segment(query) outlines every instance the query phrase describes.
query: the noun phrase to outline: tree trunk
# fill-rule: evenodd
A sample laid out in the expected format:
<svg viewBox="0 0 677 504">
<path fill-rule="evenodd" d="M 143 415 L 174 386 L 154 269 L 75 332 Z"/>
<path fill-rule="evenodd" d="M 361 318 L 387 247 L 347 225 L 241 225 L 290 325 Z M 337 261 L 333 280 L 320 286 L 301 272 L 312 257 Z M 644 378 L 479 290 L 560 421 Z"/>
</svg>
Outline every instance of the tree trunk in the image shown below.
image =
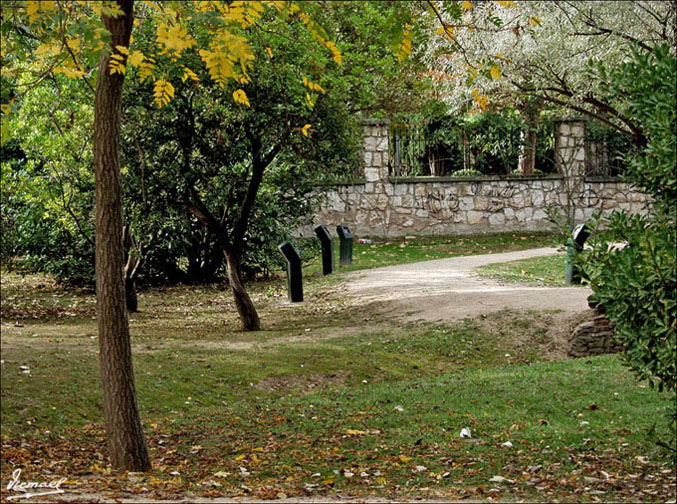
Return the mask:
<svg viewBox="0 0 677 504">
<path fill-rule="evenodd" d="M 138 300 L 136 288 L 136 282 L 135 278 L 125 278 L 125 286 L 126 308 L 130 313 L 134 313 L 138 311 Z"/>
<path fill-rule="evenodd" d="M 522 134 L 522 144 L 518 164 L 518 172 L 525 175 L 533 175 L 535 171 L 536 150 L 537 138 L 537 127 L 542 106 L 542 101 L 537 98 L 525 98 L 522 102 L 520 109 L 520 115 L 523 122 L 526 126 L 526 130 Z"/>
<path fill-rule="evenodd" d="M 227 264 L 229 284 L 233 295 L 237 310 L 241 320 L 243 329 L 247 331 L 261 329 L 261 325 L 259 316 L 242 280 L 240 266 L 241 261 L 239 254 L 233 251 L 228 248 L 224 248 L 223 251 Z"/>
<path fill-rule="evenodd" d="M 522 132 L 522 138 L 523 142 L 521 147 L 521 151 L 519 157 L 519 173 L 526 175 L 533 175 L 535 170 L 536 148 L 537 136 L 536 131 L 529 126 L 526 132 Z"/>
<path fill-rule="evenodd" d="M 121 114 L 121 102 L 124 76 L 120 74 L 109 75 L 109 55 L 103 54 L 100 58 L 96 93 L 94 131 L 94 159 L 96 183 L 96 286 L 101 374 L 103 394 L 103 414 L 105 423 L 107 442 L 113 469 L 121 471 L 148 471 L 151 466 L 140 420 L 136 396 L 123 276 L 124 254 L 122 235 L 122 194 L 120 180 L 119 142 Z M 123 12 L 117 19 L 103 17 L 105 27 L 111 32 L 113 49 L 117 45 L 128 47 L 133 24 L 133 0 L 117 0 Z"/>
</svg>

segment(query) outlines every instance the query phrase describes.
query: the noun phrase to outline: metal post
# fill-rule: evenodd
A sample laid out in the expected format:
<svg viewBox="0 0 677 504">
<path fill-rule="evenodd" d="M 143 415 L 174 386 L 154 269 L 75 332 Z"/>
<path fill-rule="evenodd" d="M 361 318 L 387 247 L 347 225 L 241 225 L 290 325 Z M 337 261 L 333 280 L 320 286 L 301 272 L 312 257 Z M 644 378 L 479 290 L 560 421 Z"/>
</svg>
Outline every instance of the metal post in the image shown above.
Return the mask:
<svg viewBox="0 0 677 504">
<path fill-rule="evenodd" d="M 333 237 L 328 229 L 325 225 L 321 225 L 313 229 L 320 240 L 322 245 L 322 255 L 323 275 L 331 274 L 334 270 L 334 256 Z"/>
<path fill-rule="evenodd" d="M 278 248 L 285 258 L 287 262 L 287 280 L 289 300 L 292 302 L 303 302 L 302 270 L 301 261 L 298 252 L 291 242 L 286 241 L 279 245 Z"/>
<path fill-rule="evenodd" d="M 348 266 L 352 265 L 353 236 L 349 228 L 345 225 L 340 225 L 336 227 L 340 242 L 340 252 L 339 265 L 344 266 Z"/>
</svg>

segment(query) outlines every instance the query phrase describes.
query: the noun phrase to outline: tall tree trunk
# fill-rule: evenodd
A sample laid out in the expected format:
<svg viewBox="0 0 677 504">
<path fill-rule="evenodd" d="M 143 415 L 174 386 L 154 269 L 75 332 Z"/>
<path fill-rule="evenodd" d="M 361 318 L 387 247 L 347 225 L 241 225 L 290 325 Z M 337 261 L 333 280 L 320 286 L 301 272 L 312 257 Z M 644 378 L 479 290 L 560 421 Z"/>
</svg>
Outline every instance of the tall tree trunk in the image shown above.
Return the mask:
<svg viewBox="0 0 677 504">
<path fill-rule="evenodd" d="M 136 287 L 136 280 L 133 278 L 125 277 L 126 308 L 130 313 L 134 313 L 138 312 L 138 299 Z"/>
<path fill-rule="evenodd" d="M 537 140 L 537 127 L 543 103 L 539 98 L 532 97 L 523 99 L 520 109 L 520 115 L 523 122 L 526 126 L 526 130 L 521 135 L 522 143 L 518 163 L 518 172 L 525 175 L 532 175 L 535 171 L 536 150 Z"/>
<path fill-rule="evenodd" d="M 521 132 L 522 140 L 521 151 L 519 157 L 519 173 L 526 175 L 530 175 L 534 174 L 535 169 L 536 149 L 537 135 L 536 131 L 529 126 L 526 132 Z"/>
<path fill-rule="evenodd" d="M 120 177 L 119 144 L 123 82 L 124 76 L 120 74 L 109 75 L 109 55 L 103 54 L 100 59 L 96 93 L 94 131 L 94 159 L 96 182 L 96 284 L 101 374 L 103 394 L 103 411 L 107 440 L 112 466 L 115 470 L 146 471 L 151 468 L 149 456 L 142 429 L 137 403 L 128 323 L 125 300 L 125 288 L 123 276 L 124 254 L 122 235 L 122 195 Z M 103 17 L 105 27 L 111 32 L 113 49 L 118 45 L 128 47 L 133 24 L 133 0 L 117 0 L 123 12 L 118 18 Z"/>
<path fill-rule="evenodd" d="M 240 266 L 241 262 L 241 258 L 239 253 L 228 248 L 224 248 L 223 251 L 227 264 L 229 284 L 233 295 L 236 307 L 242 323 L 243 330 L 261 330 L 261 325 L 260 318 L 243 282 Z"/>
</svg>

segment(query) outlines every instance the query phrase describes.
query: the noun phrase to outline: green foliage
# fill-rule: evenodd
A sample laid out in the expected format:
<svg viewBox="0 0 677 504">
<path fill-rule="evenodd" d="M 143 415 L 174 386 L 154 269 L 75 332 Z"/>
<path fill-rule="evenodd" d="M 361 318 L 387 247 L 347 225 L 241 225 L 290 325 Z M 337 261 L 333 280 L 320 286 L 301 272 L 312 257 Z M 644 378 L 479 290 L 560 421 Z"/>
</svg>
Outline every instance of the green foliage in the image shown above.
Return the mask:
<svg viewBox="0 0 677 504">
<path fill-rule="evenodd" d="M 677 96 L 677 60 L 668 45 L 662 45 L 647 53 L 633 52 L 633 60 L 618 66 L 608 72 L 600 64 L 600 73 L 604 83 L 603 87 L 609 94 L 610 98 L 620 103 L 622 108 L 634 117 L 646 132 L 649 142 L 639 155 L 630 156 L 631 171 L 627 174 L 631 181 L 643 188 L 656 199 L 656 204 L 671 207 L 677 199 L 677 174 L 675 170 L 677 163 L 677 110 L 675 106 L 675 96 Z"/>
<path fill-rule="evenodd" d="M 478 176 L 482 176 L 483 174 L 482 172 L 476 169 L 472 168 L 467 168 L 465 169 L 460 169 L 453 172 L 452 172 L 451 176 L 454 177 L 463 177 Z"/>
<path fill-rule="evenodd" d="M 263 155 L 276 151 L 275 160 L 266 169 L 244 236 L 242 271 L 248 277 L 268 274 L 284 265 L 277 246 L 313 212 L 315 186 L 333 182 L 355 169 L 360 138 L 355 118 L 348 110 L 342 88 L 333 88 L 334 77 L 342 71 L 309 50 L 304 30 L 296 30 L 285 23 L 273 21 L 253 46 L 260 54 L 250 70 L 251 82 L 235 85 L 223 92 L 200 73 L 200 86 L 191 80 L 176 83 L 174 99 L 159 111 L 148 104 L 152 86 L 129 83 L 125 97 L 125 117 L 122 148 L 127 219 L 133 224 L 134 233 L 144 244 L 144 265 L 141 275 L 145 280 L 195 282 L 214 280 L 223 270 L 222 240 L 228 240 L 236 226 L 252 172 L 252 151 L 258 144 Z M 218 235 L 203 226 L 189 209 L 198 197 L 213 216 L 224 223 L 226 233 Z M 229 96 L 236 87 L 241 87 L 249 98 L 250 106 L 233 104 Z M 312 92 L 298 78 L 299 74 L 322 87 L 324 92 Z M 264 62 L 269 50 L 274 56 L 270 62 Z"/>
<path fill-rule="evenodd" d="M 512 173 L 516 169 L 523 142 L 521 135 L 528 127 L 521 118 L 517 110 L 508 108 L 498 111 L 491 110 L 481 113 L 468 114 L 462 117 L 448 115 L 448 108 L 440 103 L 430 103 L 426 109 L 414 114 L 399 116 L 391 129 L 391 158 L 396 172 L 399 149 L 400 173 L 412 176 L 432 174 L 431 165 L 439 163 L 438 175 L 503 175 Z M 537 126 L 536 164 L 539 168 L 536 173 L 550 173 L 554 171 L 554 122 L 544 113 Z M 399 147 L 395 144 L 399 135 Z M 462 172 L 457 171 L 465 166 Z"/>
<path fill-rule="evenodd" d="M 675 157 L 676 127 L 675 97 L 677 77 L 675 57 L 665 45 L 647 54 L 634 53 L 633 60 L 607 72 L 602 68 L 601 73 L 606 89 L 621 108 L 636 117 L 648 139 L 647 145 L 636 155 L 629 157 L 628 179 L 643 188 L 653 198 L 650 212 L 647 216 L 616 213 L 610 219 L 610 239 L 598 239 L 584 259 L 585 274 L 593 290 L 596 301 L 602 305 L 613 324 L 618 340 L 626 346 L 625 360 L 637 375 L 659 389 L 675 390 L 677 386 L 677 301 L 674 294 L 677 290 L 676 209 Z M 611 248 L 609 241 L 622 241 L 628 244 L 622 248 Z M 600 226 L 599 217 L 594 227 Z"/>
<path fill-rule="evenodd" d="M 2 194 L 3 262 L 13 261 L 13 265 L 35 271 L 42 271 L 76 282 L 92 282 L 94 278 L 93 215 L 94 195 L 90 125 L 93 117 L 93 109 L 86 98 L 86 91 L 81 83 L 60 77 L 56 77 L 22 98 L 9 123 L 15 138 L 2 147 Z"/>
<path fill-rule="evenodd" d="M 628 242 L 624 248 L 613 249 L 607 240 L 599 240 L 585 258 L 585 272 L 594 292 L 594 299 L 602 305 L 613 324 L 617 339 L 626 346 L 625 359 L 641 379 L 645 379 L 660 389 L 675 389 L 677 382 L 677 348 L 675 334 L 677 326 L 677 301 L 674 296 L 677 286 L 675 235 L 674 220 L 661 216 L 654 216 L 651 220 L 638 214 L 630 217 L 622 213 L 616 213 L 611 217 L 610 238 Z"/>
</svg>

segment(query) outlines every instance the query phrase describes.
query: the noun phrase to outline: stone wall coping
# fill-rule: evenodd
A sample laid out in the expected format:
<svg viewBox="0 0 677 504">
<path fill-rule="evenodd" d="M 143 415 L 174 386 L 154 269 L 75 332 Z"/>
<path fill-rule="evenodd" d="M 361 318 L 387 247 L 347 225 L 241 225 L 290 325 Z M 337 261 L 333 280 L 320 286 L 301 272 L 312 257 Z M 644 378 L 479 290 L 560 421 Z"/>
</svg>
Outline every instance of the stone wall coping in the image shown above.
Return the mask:
<svg viewBox="0 0 677 504">
<path fill-rule="evenodd" d="M 554 123 L 578 123 L 583 122 L 585 123 L 590 122 L 590 119 L 586 117 L 580 116 L 572 116 L 574 117 L 565 118 L 567 117 L 561 118 L 554 118 L 552 119 Z"/>
<path fill-rule="evenodd" d="M 317 184 L 317 187 L 322 188 L 329 188 L 341 186 L 346 186 L 363 185 L 367 183 L 367 180 L 364 178 L 355 178 L 346 181 L 340 182 L 320 184 Z"/>
<path fill-rule="evenodd" d="M 584 182 L 605 182 L 620 183 L 627 182 L 623 177 L 615 176 L 584 176 Z"/>
<path fill-rule="evenodd" d="M 551 180 L 560 180 L 564 178 L 561 174 L 549 174 L 547 175 L 514 175 L 492 176 L 465 176 L 461 177 L 441 176 L 428 176 L 406 177 L 401 177 L 391 176 L 386 180 L 391 183 L 425 183 L 442 182 L 446 183 L 463 182 L 484 182 L 507 181 L 528 181 Z"/>
<path fill-rule="evenodd" d="M 380 118 L 366 118 L 360 120 L 361 125 L 365 126 L 370 125 L 374 126 L 379 125 L 385 125 L 390 124 L 390 120 L 386 118 L 378 119 Z"/>
</svg>

